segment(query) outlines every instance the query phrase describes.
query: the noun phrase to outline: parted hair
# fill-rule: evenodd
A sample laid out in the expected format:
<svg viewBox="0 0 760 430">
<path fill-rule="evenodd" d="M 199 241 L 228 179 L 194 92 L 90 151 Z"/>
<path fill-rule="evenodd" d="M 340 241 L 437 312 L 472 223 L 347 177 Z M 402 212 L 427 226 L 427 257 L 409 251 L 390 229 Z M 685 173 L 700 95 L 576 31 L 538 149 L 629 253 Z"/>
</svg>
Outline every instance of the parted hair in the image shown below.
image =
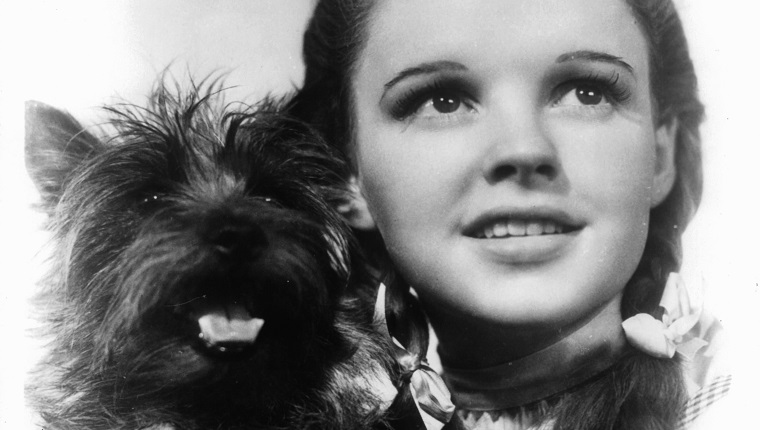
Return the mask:
<svg viewBox="0 0 760 430">
<path fill-rule="evenodd" d="M 639 265 L 625 288 L 621 310 L 623 318 L 642 312 L 657 315 L 661 296 L 669 273 L 679 270 L 682 259 L 682 235 L 700 203 L 702 188 L 701 142 L 699 128 L 704 116 L 704 108 L 698 97 L 697 79 L 681 20 L 672 0 L 625 0 L 648 43 L 650 68 L 649 72 L 655 125 L 676 126 L 676 161 L 677 174 L 673 188 L 662 203 L 651 210 L 647 242 Z M 290 103 L 291 112 L 312 124 L 350 160 L 354 140 L 352 82 L 357 61 L 365 46 L 369 26 L 376 0 L 319 0 L 304 35 L 303 54 L 306 69 L 303 86 Z M 657 359 L 631 350 L 612 368 L 553 402 L 547 416 L 556 418 L 556 429 L 666 429 L 674 427 L 685 398 L 680 366 L 676 361 Z M 427 345 L 426 331 L 418 327 L 420 318 L 404 316 L 405 309 L 419 309 L 418 305 L 409 305 L 408 285 L 395 274 L 391 291 L 396 301 L 390 300 L 389 321 L 395 335 L 419 346 Z M 365 240 L 379 268 L 390 274 L 393 270 L 380 238 L 369 235 Z"/>
</svg>

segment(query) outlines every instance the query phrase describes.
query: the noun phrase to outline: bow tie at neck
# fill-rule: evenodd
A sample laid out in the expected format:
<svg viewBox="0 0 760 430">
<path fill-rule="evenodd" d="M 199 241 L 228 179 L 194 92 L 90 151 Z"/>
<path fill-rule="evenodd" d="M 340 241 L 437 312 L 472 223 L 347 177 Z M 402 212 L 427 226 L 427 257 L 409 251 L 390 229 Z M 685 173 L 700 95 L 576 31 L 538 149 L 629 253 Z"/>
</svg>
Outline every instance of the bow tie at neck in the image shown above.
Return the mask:
<svg viewBox="0 0 760 430">
<path fill-rule="evenodd" d="M 613 365 L 623 353 L 627 345 L 619 316 L 610 316 L 616 321 L 610 321 L 601 331 L 599 325 L 584 326 L 550 346 L 521 358 L 491 367 L 475 369 L 458 369 L 449 367 L 443 362 L 444 378 L 451 389 L 454 402 L 458 408 L 474 411 L 484 411 L 501 410 L 533 403 L 559 393 L 592 378 Z"/>
</svg>

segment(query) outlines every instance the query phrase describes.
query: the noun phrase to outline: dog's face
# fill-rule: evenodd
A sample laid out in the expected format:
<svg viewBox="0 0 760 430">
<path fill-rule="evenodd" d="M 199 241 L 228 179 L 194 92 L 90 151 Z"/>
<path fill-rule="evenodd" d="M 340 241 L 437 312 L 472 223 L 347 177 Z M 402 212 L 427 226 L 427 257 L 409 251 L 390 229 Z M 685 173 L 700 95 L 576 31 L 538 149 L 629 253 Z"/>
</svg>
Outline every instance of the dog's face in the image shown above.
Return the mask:
<svg viewBox="0 0 760 430">
<path fill-rule="evenodd" d="M 247 114 L 214 115 L 211 102 L 191 93 L 184 100 L 159 90 L 147 110 L 131 107 L 115 109 L 115 137 L 103 142 L 85 130 L 70 116 L 47 106 L 31 103 L 27 108 L 27 166 L 43 197 L 43 207 L 49 212 L 56 245 L 52 280 L 53 296 L 60 307 L 49 317 L 59 329 L 56 355 L 70 355 L 78 367 L 116 384 L 126 397 L 187 396 L 189 408 L 195 401 L 267 405 L 320 375 L 311 368 L 332 353 L 326 346 L 334 342 L 332 323 L 337 302 L 348 280 L 350 260 L 346 227 L 330 206 L 341 198 L 346 166 L 305 125 L 283 118 L 271 105 Z"/>
</svg>

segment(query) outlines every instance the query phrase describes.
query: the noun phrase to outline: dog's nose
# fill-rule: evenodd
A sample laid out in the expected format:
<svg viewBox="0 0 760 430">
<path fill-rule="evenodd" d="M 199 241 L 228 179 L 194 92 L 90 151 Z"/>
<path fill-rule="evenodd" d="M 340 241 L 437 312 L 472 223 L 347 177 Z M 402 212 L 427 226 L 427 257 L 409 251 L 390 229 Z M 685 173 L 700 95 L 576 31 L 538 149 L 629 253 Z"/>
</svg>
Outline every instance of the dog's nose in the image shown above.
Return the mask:
<svg viewBox="0 0 760 430">
<path fill-rule="evenodd" d="M 268 244 L 265 234 L 261 228 L 254 224 L 248 224 L 244 225 L 229 225 L 212 228 L 208 236 L 208 241 L 217 253 L 222 256 L 229 257 L 242 254 L 252 257 L 258 256 L 264 250 Z"/>
</svg>

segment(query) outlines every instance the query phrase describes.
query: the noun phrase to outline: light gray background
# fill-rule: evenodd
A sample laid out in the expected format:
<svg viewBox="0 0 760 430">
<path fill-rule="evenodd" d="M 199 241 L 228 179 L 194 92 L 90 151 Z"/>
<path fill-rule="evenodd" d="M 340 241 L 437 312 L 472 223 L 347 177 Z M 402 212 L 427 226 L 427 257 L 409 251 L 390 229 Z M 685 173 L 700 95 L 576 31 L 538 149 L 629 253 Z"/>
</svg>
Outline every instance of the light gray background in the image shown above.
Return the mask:
<svg viewBox="0 0 760 430">
<path fill-rule="evenodd" d="M 102 119 L 98 106 L 121 98 L 141 104 L 158 72 L 171 63 L 178 78 L 188 70 L 197 76 L 216 71 L 228 73 L 227 84 L 237 86 L 228 92 L 227 99 L 252 101 L 269 91 L 288 91 L 302 80 L 301 33 L 312 7 L 312 0 L 184 0 L 36 1 L 5 1 L 0 7 L 0 186 L 0 229 L 0 340 L 0 429 L 29 428 L 22 392 L 23 374 L 39 353 L 35 345 L 23 332 L 29 325 L 26 302 L 42 264 L 36 254 L 46 236 L 37 230 L 43 218 L 28 208 L 37 196 L 23 169 L 23 99 L 37 99 L 66 109 L 92 125 Z M 703 128 L 705 159 L 705 194 L 698 216 L 687 232 L 685 276 L 689 282 L 705 283 L 707 307 L 722 319 L 731 337 L 731 359 L 735 374 L 732 401 L 723 406 L 732 425 L 756 420 L 755 391 L 760 380 L 756 362 L 760 356 L 760 251 L 759 201 L 760 143 L 757 130 L 760 125 L 760 84 L 756 45 L 760 38 L 759 7 L 749 0 L 678 0 L 700 79 L 702 97 L 708 108 L 708 120 Z"/>
</svg>

